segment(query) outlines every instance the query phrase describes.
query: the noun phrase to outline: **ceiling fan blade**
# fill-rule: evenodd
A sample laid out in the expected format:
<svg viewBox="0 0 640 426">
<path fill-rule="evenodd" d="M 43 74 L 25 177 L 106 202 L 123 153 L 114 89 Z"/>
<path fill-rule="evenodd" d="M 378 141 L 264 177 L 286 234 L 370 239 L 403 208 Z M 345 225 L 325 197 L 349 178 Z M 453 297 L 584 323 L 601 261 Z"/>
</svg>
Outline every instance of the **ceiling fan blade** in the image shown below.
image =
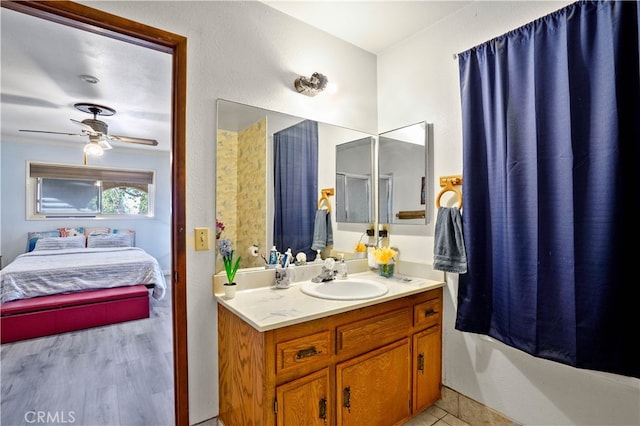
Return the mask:
<svg viewBox="0 0 640 426">
<path fill-rule="evenodd" d="M 91 134 L 96 134 L 96 131 L 90 126 L 80 121 L 74 119 L 70 119 L 73 123 L 81 127 L 83 131 L 84 131 Z"/>
<path fill-rule="evenodd" d="M 131 137 L 125 136 L 109 135 L 108 137 L 109 139 L 121 142 L 133 143 L 146 145 L 153 146 L 158 146 L 158 141 L 154 139 L 150 139 Z"/>
<path fill-rule="evenodd" d="M 86 136 L 85 134 L 69 133 L 63 132 L 45 131 L 37 130 L 19 129 L 19 131 L 24 132 L 46 133 L 51 134 L 67 135 L 72 136 Z"/>
</svg>

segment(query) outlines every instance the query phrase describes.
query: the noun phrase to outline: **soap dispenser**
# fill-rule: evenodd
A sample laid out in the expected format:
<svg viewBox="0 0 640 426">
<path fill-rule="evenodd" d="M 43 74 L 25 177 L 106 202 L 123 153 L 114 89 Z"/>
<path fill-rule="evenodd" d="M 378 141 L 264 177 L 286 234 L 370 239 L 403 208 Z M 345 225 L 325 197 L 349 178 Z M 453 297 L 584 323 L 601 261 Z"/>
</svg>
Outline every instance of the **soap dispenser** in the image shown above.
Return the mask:
<svg viewBox="0 0 640 426">
<path fill-rule="evenodd" d="M 338 278 L 341 279 L 347 279 L 348 277 L 348 270 L 347 265 L 344 258 L 344 253 L 342 253 L 340 262 L 338 266 Z"/>
</svg>

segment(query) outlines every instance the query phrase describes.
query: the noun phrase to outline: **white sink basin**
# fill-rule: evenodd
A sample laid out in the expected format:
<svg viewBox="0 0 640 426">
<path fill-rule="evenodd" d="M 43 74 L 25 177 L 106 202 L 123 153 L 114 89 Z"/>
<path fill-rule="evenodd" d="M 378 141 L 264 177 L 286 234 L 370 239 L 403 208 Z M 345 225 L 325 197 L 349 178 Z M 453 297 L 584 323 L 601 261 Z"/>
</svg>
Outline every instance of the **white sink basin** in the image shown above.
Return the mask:
<svg viewBox="0 0 640 426">
<path fill-rule="evenodd" d="M 372 280 L 357 278 L 349 278 L 345 280 L 337 279 L 328 282 L 317 283 L 310 281 L 306 282 L 301 285 L 301 291 L 308 295 L 324 299 L 339 300 L 352 300 L 369 299 L 381 296 L 388 292 L 388 288 L 383 284 Z"/>
</svg>

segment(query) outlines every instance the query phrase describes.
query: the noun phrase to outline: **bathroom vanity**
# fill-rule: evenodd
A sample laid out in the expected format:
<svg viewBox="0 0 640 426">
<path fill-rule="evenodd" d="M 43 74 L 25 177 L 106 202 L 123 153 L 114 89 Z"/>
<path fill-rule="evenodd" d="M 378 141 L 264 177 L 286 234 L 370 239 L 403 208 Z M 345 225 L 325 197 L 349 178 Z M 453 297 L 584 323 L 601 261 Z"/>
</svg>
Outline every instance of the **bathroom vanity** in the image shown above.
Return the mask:
<svg viewBox="0 0 640 426">
<path fill-rule="evenodd" d="M 390 288 L 386 295 L 366 300 L 327 300 L 303 294 L 299 282 L 284 290 L 267 287 L 241 291 L 230 301 L 218 295 L 219 419 L 226 425 L 386 425 L 401 424 L 431 405 L 440 398 L 441 373 L 442 305 L 442 288 L 445 282 L 422 279 L 407 281 L 379 277 L 371 272 L 351 275 L 379 280 Z"/>
</svg>

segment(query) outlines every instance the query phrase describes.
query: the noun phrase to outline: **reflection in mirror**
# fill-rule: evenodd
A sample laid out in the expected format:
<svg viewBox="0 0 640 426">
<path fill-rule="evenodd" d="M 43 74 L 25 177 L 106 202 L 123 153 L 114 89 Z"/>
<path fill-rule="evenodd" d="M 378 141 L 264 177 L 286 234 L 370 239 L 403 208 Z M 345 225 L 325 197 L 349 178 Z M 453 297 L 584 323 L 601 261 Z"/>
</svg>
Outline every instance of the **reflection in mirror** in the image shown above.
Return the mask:
<svg viewBox="0 0 640 426">
<path fill-rule="evenodd" d="M 372 199 L 373 177 L 372 152 L 374 145 L 374 139 L 370 137 L 336 145 L 336 221 L 346 223 L 371 223 L 373 215 L 373 203 Z"/>
<path fill-rule="evenodd" d="M 268 252 L 274 244 L 276 192 L 281 196 L 281 191 L 275 191 L 275 174 L 281 175 L 280 170 L 275 171 L 274 135 L 288 133 L 283 131 L 307 121 L 303 118 L 220 99 L 217 101 L 216 198 L 216 218 L 224 228 L 219 237 L 230 239 L 233 248 L 241 258 L 241 268 L 264 267 L 265 263 L 261 255 L 268 256 Z M 319 192 L 321 188 L 329 188 L 335 186 L 335 149 L 338 144 L 372 137 L 369 134 L 323 123 L 317 121 L 317 159 L 313 160 L 317 165 L 317 181 L 304 186 L 308 192 L 305 201 L 295 201 L 314 212 L 318 209 Z M 276 249 L 284 253 L 290 246 L 294 255 L 311 247 L 314 215 L 304 220 L 311 223 L 311 232 L 302 239 L 306 242 L 297 248 L 290 242 L 298 238 L 293 226 L 282 226 L 283 240 Z M 334 244 L 339 244 L 341 236 L 334 222 L 333 235 Z M 278 185 L 289 187 L 300 183 L 293 179 L 286 179 Z M 216 273 L 224 269 L 220 256 L 216 255 Z M 251 246 L 257 246 L 258 256 L 253 256 L 250 252 Z M 338 199 L 332 201 L 332 211 L 338 208 Z M 369 170 L 360 173 L 371 175 L 371 161 L 368 162 Z M 294 209 L 302 211 L 302 207 L 295 204 Z M 219 253 L 218 240 L 214 249 Z M 303 190 L 299 197 L 305 196 Z"/>
<path fill-rule="evenodd" d="M 430 176 L 430 125 L 425 122 L 415 124 L 380 134 L 378 140 L 378 223 L 383 224 L 425 224 L 429 223 L 430 204 L 433 197 L 430 190 L 432 186 L 432 176 Z"/>
</svg>

